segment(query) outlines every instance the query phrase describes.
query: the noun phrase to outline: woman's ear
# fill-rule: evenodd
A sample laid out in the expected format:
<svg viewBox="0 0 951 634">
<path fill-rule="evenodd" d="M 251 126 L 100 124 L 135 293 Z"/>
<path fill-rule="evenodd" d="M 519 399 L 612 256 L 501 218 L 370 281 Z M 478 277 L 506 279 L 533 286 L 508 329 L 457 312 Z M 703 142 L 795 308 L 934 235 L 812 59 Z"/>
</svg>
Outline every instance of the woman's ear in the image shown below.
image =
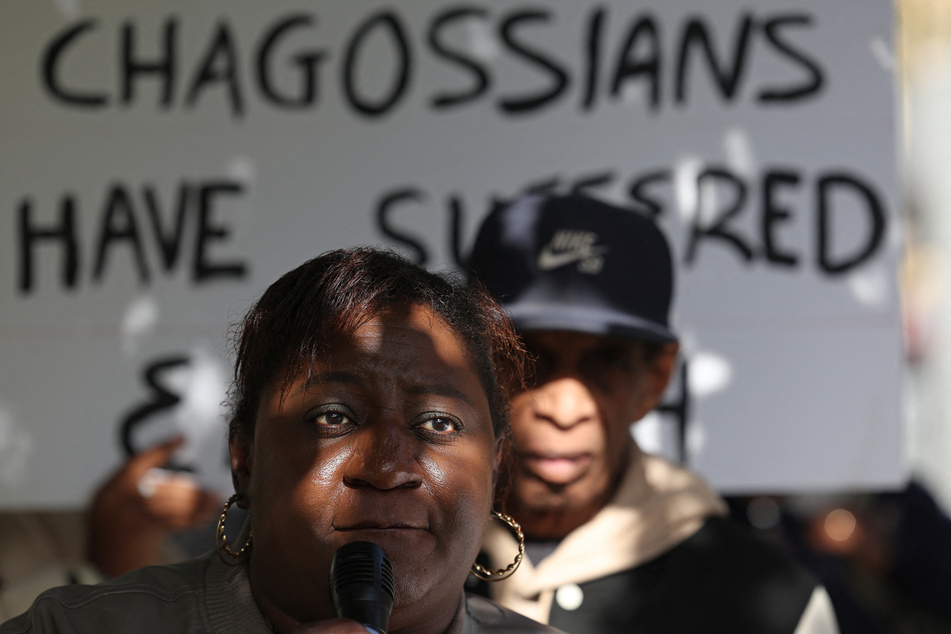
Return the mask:
<svg viewBox="0 0 951 634">
<path fill-rule="evenodd" d="M 493 459 L 493 471 L 492 475 L 493 485 L 493 507 L 501 512 L 506 512 L 507 499 L 511 489 L 512 473 L 515 461 L 515 447 L 510 433 L 505 433 L 495 440 L 495 449 Z"/>
<path fill-rule="evenodd" d="M 247 508 L 248 490 L 251 476 L 253 447 L 253 436 L 233 424 L 229 436 L 229 450 L 232 479 L 235 492 L 241 496 L 237 503 L 240 508 Z"/>
<path fill-rule="evenodd" d="M 506 439 L 504 435 L 500 435 L 495 441 L 492 471 L 493 474 L 492 479 L 493 490 L 498 484 L 499 476 L 505 448 L 505 441 Z"/>
</svg>

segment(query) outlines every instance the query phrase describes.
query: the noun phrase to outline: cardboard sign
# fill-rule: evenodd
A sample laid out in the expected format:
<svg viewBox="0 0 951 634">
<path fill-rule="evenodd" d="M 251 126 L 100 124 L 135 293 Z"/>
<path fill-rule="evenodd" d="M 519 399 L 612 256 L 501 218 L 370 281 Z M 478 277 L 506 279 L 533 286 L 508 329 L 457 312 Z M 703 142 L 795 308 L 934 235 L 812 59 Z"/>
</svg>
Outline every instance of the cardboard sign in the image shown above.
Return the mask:
<svg viewBox="0 0 951 634">
<path fill-rule="evenodd" d="M 896 484 L 902 477 L 899 410 L 900 324 L 895 272 L 900 249 L 891 4 L 808 1 L 718 2 L 715 12 L 703 2 L 417 2 L 404 4 L 213 0 L 200 3 L 6 0 L 0 7 L 0 437 L 0 505 L 7 507 L 78 506 L 123 456 L 179 431 L 190 440 L 176 460 L 211 485 L 228 490 L 223 401 L 230 371 L 228 329 L 279 274 L 328 249 L 366 243 L 387 245 L 432 268 L 453 267 L 463 260 L 480 220 L 494 203 L 526 191 L 584 191 L 654 217 L 672 241 L 678 272 L 675 326 L 682 335 L 685 362 L 662 410 L 635 428 L 642 445 L 681 458 L 726 491 L 809 490 Z"/>
</svg>

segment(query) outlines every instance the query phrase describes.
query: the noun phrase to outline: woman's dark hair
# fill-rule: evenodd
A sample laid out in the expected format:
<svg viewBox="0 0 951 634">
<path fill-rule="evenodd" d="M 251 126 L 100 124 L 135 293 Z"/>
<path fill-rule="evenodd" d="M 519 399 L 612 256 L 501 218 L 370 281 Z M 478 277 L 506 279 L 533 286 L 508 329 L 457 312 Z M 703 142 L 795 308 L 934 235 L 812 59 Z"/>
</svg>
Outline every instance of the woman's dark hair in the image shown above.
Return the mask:
<svg viewBox="0 0 951 634">
<path fill-rule="evenodd" d="M 508 387 L 521 383 L 524 355 L 520 341 L 504 311 L 481 287 L 450 276 L 431 273 L 393 253 L 369 247 L 358 247 L 327 252 L 288 272 L 270 286 L 237 326 L 234 343 L 236 355 L 233 385 L 230 394 L 232 414 L 229 432 L 253 434 L 255 416 L 262 390 L 273 381 L 279 380 L 285 390 L 299 374 L 310 372 L 314 361 L 326 353 L 339 338 L 350 335 L 364 323 L 395 305 L 420 305 L 438 315 L 456 335 L 466 350 L 487 395 L 496 437 L 508 434 Z"/>
</svg>

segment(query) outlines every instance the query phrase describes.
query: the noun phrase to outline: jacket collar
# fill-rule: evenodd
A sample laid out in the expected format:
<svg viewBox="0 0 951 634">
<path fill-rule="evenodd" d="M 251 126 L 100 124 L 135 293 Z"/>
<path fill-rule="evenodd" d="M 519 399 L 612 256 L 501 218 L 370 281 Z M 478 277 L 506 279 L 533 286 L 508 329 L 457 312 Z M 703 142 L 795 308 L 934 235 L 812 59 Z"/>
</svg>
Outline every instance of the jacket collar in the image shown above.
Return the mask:
<svg viewBox="0 0 951 634">
<path fill-rule="evenodd" d="M 590 521 L 567 535 L 552 553 L 536 567 L 526 558 L 517 572 L 507 580 L 491 584 L 493 599 L 546 623 L 552 594 L 558 587 L 567 583 L 581 583 L 629 569 L 656 557 L 685 540 L 701 528 L 708 516 L 727 514 L 726 504 L 699 476 L 662 458 L 643 453 L 632 440 L 631 459 L 614 498 Z M 516 539 L 504 528 L 494 521 L 487 532 L 484 547 L 494 567 L 504 567 L 517 550 Z"/>
</svg>

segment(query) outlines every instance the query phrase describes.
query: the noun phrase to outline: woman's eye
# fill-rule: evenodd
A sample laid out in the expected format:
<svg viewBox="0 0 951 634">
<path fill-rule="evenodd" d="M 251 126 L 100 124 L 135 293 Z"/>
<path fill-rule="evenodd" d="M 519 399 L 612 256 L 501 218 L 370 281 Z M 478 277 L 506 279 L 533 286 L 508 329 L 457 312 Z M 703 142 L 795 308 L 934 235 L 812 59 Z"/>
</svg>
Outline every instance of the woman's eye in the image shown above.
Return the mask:
<svg viewBox="0 0 951 634">
<path fill-rule="evenodd" d="M 442 418 L 435 418 L 437 419 L 432 419 L 423 424 L 423 427 L 438 432 L 443 432 L 456 431 L 452 421 Z"/>
<path fill-rule="evenodd" d="M 424 415 L 419 423 L 415 427 L 419 430 L 433 437 L 446 438 L 450 438 L 454 437 L 460 433 L 464 427 L 461 421 L 457 417 L 449 415 L 432 413 Z"/>
<path fill-rule="evenodd" d="M 333 403 L 320 406 L 310 411 L 306 416 L 306 420 L 319 428 L 326 430 L 332 430 L 337 432 L 351 428 L 356 423 L 356 417 L 350 409 L 340 404 Z"/>
<path fill-rule="evenodd" d="M 315 422 L 326 425 L 335 426 L 345 424 L 351 420 L 344 414 L 339 412 L 326 412 L 317 416 Z"/>
</svg>

